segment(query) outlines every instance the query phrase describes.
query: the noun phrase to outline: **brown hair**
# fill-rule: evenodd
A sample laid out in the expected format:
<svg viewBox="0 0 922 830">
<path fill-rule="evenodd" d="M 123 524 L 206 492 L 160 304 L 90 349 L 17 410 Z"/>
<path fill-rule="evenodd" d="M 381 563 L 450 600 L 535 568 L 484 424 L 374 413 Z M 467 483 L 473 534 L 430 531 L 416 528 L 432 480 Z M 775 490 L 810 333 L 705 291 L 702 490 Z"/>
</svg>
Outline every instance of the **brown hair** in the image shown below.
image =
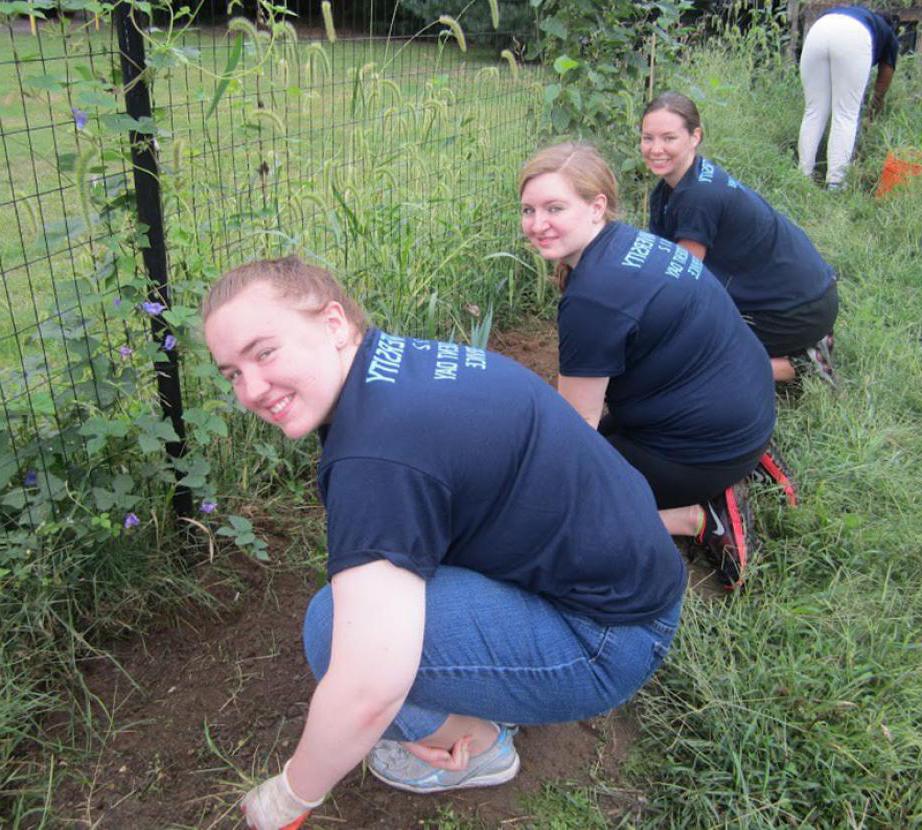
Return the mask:
<svg viewBox="0 0 922 830">
<path fill-rule="evenodd" d="M 618 216 L 618 190 L 617 181 L 614 174 L 595 146 L 585 142 L 565 142 L 541 149 L 522 166 L 519 176 L 519 196 L 530 180 L 540 175 L 551 173 L 558 173 L 565 176 L 579 196 L 588 203 L 600 194 L 605 195 L 607 202 L 604 217 L 606 221 L 614 221 Z M 555 275 L 560 291 L 564 290 L 571 268 L 563 263 L 557 263 Z"/>
<path fill-rule="evenodd" d="M 225 273 L 208 291 L 202 301 L 201 314 L 204 322 L 215 311 L 252 285 L 264 283 L 272 287 L 281 299 L 290 301 L 295 308 L 309 312 L 319 311 L 334 301 L 341 305 L 347 318 L 358 330 L 361 335 L 368 329 L 368 321 L 364 311 L 358 303 L 348 295 L 340 284 L 329 271 L 303 263 L 296 255 L 279 259 L 254 261 L 237 267 Z"/>
<path fill-rule="evenodd" d="M 684 125 L 689 133 L 693 133 L 696 129 L 701 130 L 701 121 L 699 112 L 694 102 L 685 95 L 671 91 L 662 93 L 655 98 L 647 105 L 642 114 L 641 121 L 649 114 L 656 111 L 665 110 L 678 116 L 683 120 Z"/>
</svg>

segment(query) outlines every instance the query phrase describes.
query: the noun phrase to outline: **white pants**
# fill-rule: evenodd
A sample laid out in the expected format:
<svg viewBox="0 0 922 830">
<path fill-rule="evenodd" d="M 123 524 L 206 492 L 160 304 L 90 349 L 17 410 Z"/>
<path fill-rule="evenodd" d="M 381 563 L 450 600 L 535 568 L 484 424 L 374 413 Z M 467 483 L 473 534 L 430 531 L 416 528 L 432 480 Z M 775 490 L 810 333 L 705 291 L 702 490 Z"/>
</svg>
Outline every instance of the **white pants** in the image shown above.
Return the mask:
<svg viewBox="0 0 922 830">
<path fill-rule="evenodd" d="M 805 96 L 805 110 L 800 129 L 798 149 L 800 170 L 807 176 L 812 176 L 817 152 L 830 112 L 832 117 L 827 146 L 827 183 L 841 183 L 852 156 L 859 123 L 861 107 L 871 68 L 872 54 L 872 35 L 860 21 L 842 14 L 828 14 L 819 18 L 806 35 L 800 62 L 800 74 Z"/>
</svg>

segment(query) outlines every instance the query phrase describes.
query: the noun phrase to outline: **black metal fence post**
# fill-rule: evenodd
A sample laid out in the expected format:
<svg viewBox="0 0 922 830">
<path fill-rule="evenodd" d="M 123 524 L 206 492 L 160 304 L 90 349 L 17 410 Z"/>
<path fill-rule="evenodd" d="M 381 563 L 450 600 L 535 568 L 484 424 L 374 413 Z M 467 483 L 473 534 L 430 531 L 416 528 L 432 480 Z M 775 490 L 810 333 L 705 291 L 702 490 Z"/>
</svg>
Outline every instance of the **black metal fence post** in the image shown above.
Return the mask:
<svg viewBox="0 0 922 830">
<path fill-rule="evenodd" d="M 170 308 L 170 293 L 161 196 L 156 148 L 153 136 L 133 130 L 129 132 L 138 220 L 147 227 L 148 245 L 141 253 L 151 284 L 149 300 Z M 112 19 L 117 31 L 127 114 L 136 119 L 152 117 L 150 93 L 142 73 L 145 67 L 145 52 L 141 29 L 147 22 L 146 15 L 129 2 L 122 2 L 115 6 Z M 159 397 L 165 417 L 169 418 L 179 440 L 166 443 L 168 456 L 177 459 L 185 454 L 185 439 L 177 348 L 162 351 L 164 359 L 155 363 Z M 193 510 L 191 491 L 178 485 L 173 498 L 173 509 L 181 516 L 190 516 Z M 159 313 L 152 316 L 152 334 L 155 341 L 162 344 L 170 333 L 169 326 Z"/>
</svg>

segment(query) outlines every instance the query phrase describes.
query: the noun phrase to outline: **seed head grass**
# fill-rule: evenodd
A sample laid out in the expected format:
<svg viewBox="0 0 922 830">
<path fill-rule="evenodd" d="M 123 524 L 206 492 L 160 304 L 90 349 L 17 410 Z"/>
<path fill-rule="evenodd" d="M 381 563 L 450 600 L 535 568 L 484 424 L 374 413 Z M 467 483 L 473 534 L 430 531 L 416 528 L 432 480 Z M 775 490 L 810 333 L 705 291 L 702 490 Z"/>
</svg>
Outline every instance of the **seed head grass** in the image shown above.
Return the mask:
<svg viewBox="0 0 922 830">
<path fill-rule="evenodd" d="M 333 43 L 337 40 L 337 36 L 334 24 L 332 10 L 332 6 L 330 0 L 324 0 L 321 4 L 321 8 L 325 31 L 328 42 Z"/>
<path fill-rule="evenodd" d="M 438 23 L 447 26 L 453 36 L 457 42 L 460 50 L 463 52 L 467 52 L 467 45 L 464 32 L 457 20 L 449 15 L 441 15 L 438 19 Z"/>
</svg>

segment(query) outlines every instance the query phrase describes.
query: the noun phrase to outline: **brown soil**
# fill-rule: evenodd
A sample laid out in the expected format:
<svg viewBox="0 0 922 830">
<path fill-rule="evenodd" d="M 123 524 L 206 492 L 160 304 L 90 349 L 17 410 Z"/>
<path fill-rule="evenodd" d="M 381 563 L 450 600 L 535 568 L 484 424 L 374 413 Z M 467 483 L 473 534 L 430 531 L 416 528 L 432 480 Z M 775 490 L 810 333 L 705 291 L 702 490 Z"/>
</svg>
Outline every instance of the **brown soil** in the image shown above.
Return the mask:
<svg viewBox="0 0 922 830">
<path fill-rule="evenodd" d="M 515 329 L 501 332 L 494 331 L 489 342 L 489 348 L 513 358 L 539 375 L 552 385 L 556 384 L 558 369 L 558 354 L 556 328 L 548 321 L 534 319 L 526 321 Z"/>
<path fill-rule="evenodd" d="M 282 564 L 264 567 L 233 553 L 221 568 L 204 567 L 202 581 L 217 602 L 217 611 L 207 612 L 199 604 L 149 630 L 144 638 L 115 644 L 111 657 L 86 659 L 80 667 L 85 684 L 98 703 L 93 709 L 97 738 L 83 765 L 58 770 L 54 795 L 55 827 L 149 829 L 242 827 L 236 802 L 248 786 L 247 775 L 257 780 L 276 771 L 296 744 L 314 684 L 301 652 L 300 633 L 303 612 L 320 579 L 316 575 Z M 394 791 L 357 769 L 336 788 L 333 796 L 311 819 L 310 826 L 405 828 L 439 825 L 439 816 L 452 815 L 484 828 L 525 826 L 531 823 L 523 796 L 538 792 L 546 782 L 563 781 L 575 785 L 617 781 L 619 765 L 636 732 L 628 711 L 582 723 L 524 728 L 516 740 L 522 759 L 522 771 L 513 782 L 496 788 L 426 798 Z M 549 381 L 556 375 L 556 338 L 551 324 L 534 321 L 518 331 L 497 334 L 491 345 L 528 365 Z M 626 793 L 610 802 L 613 814 L 637 808 L 636 796 Z M 272 550 L 284 550 L 285 541 L 277 538 Z"/>
</svg>

